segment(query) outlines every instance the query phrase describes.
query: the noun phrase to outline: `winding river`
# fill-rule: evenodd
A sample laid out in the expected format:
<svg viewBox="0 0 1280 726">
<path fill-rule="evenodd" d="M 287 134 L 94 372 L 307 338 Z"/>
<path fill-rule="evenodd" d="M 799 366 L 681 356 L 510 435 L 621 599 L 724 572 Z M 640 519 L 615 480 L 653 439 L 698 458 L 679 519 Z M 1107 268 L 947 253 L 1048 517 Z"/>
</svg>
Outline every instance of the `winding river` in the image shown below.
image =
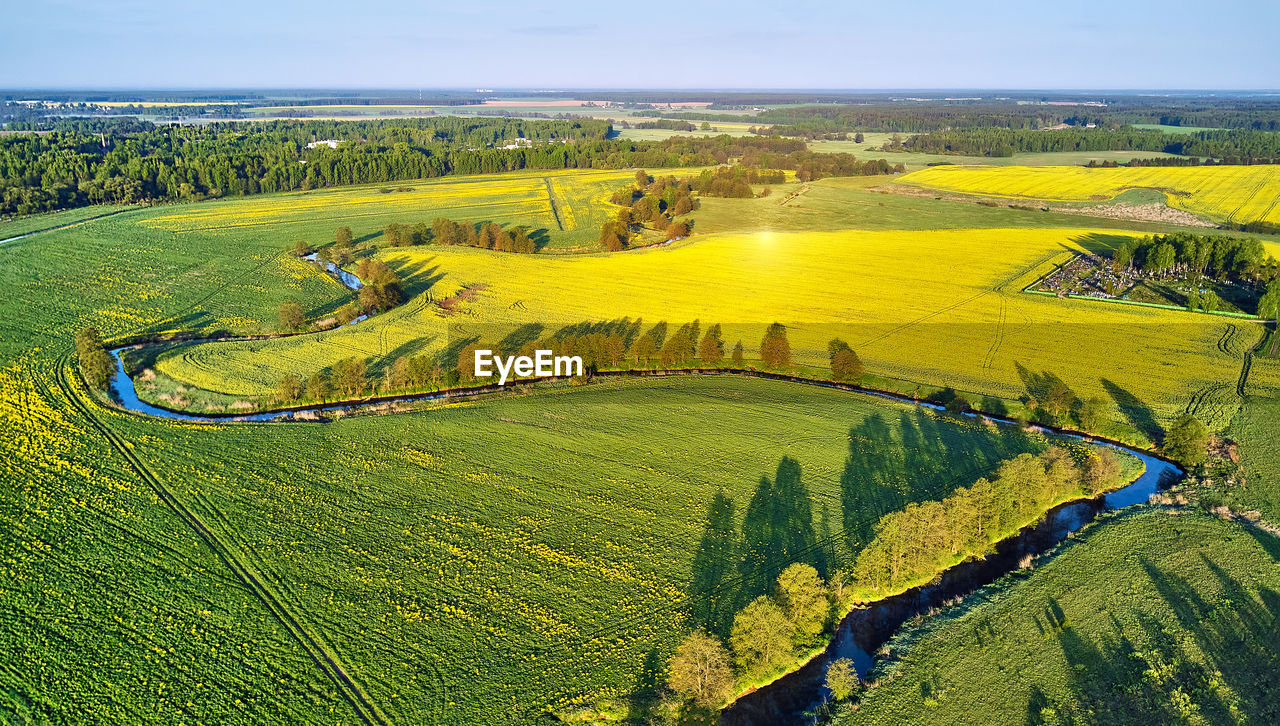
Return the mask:
<svg viewBox="0 0 1280 726">
<path fill-rule="evenodd" d="M 802 667 L 737 700 L 721 714 L 721 724 L 728 726 L 759 726 L 803 723 L 812 718 L 807 716 L 830 696 L 823 684 L 827 664 L 837 658 L 850 658 L 861 676 L 866 677 L 874 664 L 874 655 L 906 621 L 958 597 L 965 596 L 1015 570 L 1024 558 L 1048 551 L 1103 512 L 1146 502 L 1152 494 L 1184 474 L 1178 466 L 1135 448 L 1069 433 L 1040 429 L 1047 434 L 1084 440 L 1114 448 L 1142 460 L 1145 472 L 1128 486 L 1092 499 L 1069 502 L 1050 510 L 1042 519 L 997 544 L 994 553 L 981 560 L 965 562 L 948 569 L 930 583 L 852 611 L 839 624 L 833 638 L 825 650 Z M 274 411 L 237 415 L 229 414 L 200 416 L 159 407 L 141 400 L 120 356 L 123 351 L 162 343 L 123 346 L 109 350 L 117 372 L 110 386 L 113 399 L 124 409 L 140 414 L 181 421 L 202 423 L 295 421 L 297 411 Z M 823 381 L 751 371 L 690 371 L 670 372 L 607 371 L 599 375 L 659 376 L 692 373 L 735 374 L 776 379 L 848 391 L 939 410 L 943 408 L 904 396 Z M 498 385 L 469 389 L 387 397 L 361 402 L 315 406 L 303 409 L 317 413 L 357 411 L 375 403 L 423 401 L 500 392 Z M 329 275 L 353 291 L 361 287 L 359 278 L 331 263 L 327 263 Z M 182 341 L 182 345 L 246 339 L 242 338 L 208 338 Z M 983 415 L 1001 425 L 1015 426 L 1015 421 Z M 355 324 L 366 318 L 360 317 L 347 325 Z"/>
</svg>

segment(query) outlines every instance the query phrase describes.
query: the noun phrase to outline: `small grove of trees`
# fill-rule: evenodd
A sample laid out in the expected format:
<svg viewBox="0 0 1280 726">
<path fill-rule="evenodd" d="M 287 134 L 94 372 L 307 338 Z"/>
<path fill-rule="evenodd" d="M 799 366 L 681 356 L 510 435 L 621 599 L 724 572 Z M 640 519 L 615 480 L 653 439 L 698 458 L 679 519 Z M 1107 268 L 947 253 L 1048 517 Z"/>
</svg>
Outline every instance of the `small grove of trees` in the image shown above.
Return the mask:
<svg viewBox="0 0 1280 726">
<path fill-rule="evenodd" d="M 1222 301 L 1215 291 L 1211 290 L 1206 290 L 1192 289 L 1187 294 L 1187 299 L 1186 306 L 1189 311 L 1194 311 L 1215 312 L 1220 306 Z"/>
<path fill-rule="evenodd" d="M 627 224 L 618 220 L 611 220 L 602 225 L 599 241 L 602 247 L 611 252 L 621 251 L 625 249 L 630 238 L 630 231 Z"/>
<path fill-rule="evenodd" d="M 1176 275 L 1197 278 L 1208 275 L 1218 279 L 1276 277 L 1280 272 L 1267 254 L 1261 242 L 1256 239 L 1179 232 L 1171 234 L 1128 239 L 1112 252 L 1112 264 L 1115 269 L 1134 269 L 1163 276 Z"/>
<path fill-rule="evenodd" d="M 663 233 L 668 241 L 688 236 L 692 227 L 688 220 L 678 221 L 674 219 L 697 209 L 699 205 L 689 179 L 678 179 L 672 176 L 653 178 L 642 169 L 636 171 L 634 185 L 628 185 L 616 191 L 609 201 L 621 207 L 616 218 L 603 224 L 599 241 L 606 250 L 617 251 L 625 249 L 632 235 L 646 227 Z"/>
<path fill-rule="evenodd" d="M 733 668 L 729 666 L 730 652 L 718 638 L 701 631 L 695 632 L 686 638 L 669 664 L 668 684 L 675 693 L 708 709 L 723 704 L 738 679 L 757 679 L 789 665 L 799 649 L 813 645 L 833 620 L 833 604 L 837 596 L 811 564 L 794 563 L 781 572 L 771 593 L 757 597 L 740 610 L 734 618 L 729 637 Z M 857 677 L 855 672 L 852 677 L 856 687 Z M 851 686 L 844 697 L 853 692 Z"/>
<path fill-rule="evenodd" d="M 114 363 L 103 342 L 97 329 L 92 327 L 82 328 L 76 335 L 75 341 L 79 366 L 86 381 L 93 387 L 100 389 L 106 389 L 115 372 Z"/>
<path fill-rule="evenodd" d="M 403 284 L 401 278 L 382 261 L 374 258 L 365 258 L 359 263 L 356 272 L 363 284 L 357 295 L 360 307 L 366 312 L 388 310 L 400 304 L 404 298 Z"/>
</svg>

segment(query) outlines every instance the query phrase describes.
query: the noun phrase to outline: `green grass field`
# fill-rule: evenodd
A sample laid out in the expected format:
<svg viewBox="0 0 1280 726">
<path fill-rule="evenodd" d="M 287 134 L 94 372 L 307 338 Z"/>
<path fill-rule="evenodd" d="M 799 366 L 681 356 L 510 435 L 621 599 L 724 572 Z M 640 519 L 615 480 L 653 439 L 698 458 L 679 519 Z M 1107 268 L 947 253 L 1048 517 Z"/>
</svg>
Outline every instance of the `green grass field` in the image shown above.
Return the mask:
<svg viewBox="0 0 1280 726">
<path fill-rule="evenodd" d="M 1164 133 L 1177 134 L 1190 134 L 1207 131 L 1221 130 L 1219 127 L 1181 126 L 1175 126 L 1149 123 L 1145 124 L 1132 124 L 1133 128 L 1148 130 L 1158 130 Z"/>
<path fill-rule="evenodd" d="M 878 667 L 873 676 L 880 682 L 864 694 L 859 708 L 835 719 L 838 724 L 992 724 L 1273 723 L 1278 717 L 1275 674 L 1280 667 L 1276 625 L 1280 612 L 1280 543 L 1274 537 L 1202 514 L 1151 511 L 1119 516 L 1093 528 L 1035 571 L 1011 576 L 898 637 L 890 646 L 898 656 Z"/>
</svg>

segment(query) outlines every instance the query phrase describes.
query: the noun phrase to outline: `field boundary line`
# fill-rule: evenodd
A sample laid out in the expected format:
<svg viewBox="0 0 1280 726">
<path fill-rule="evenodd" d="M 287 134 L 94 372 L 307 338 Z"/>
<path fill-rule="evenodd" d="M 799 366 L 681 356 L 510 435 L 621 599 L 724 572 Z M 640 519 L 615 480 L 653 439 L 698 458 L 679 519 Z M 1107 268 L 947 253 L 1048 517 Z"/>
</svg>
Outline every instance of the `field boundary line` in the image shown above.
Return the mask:
<svg viewBox="0 0 1280 726">
<path fill-rule="evenodd" d="M 561 219 L 555 193 L 553 189 L 551 180 L 547 177 L 543 177 L 543 181 L 546 189 L 550 209 L 559 231 L 565 231 L 564 225 Z"/>
</svg>

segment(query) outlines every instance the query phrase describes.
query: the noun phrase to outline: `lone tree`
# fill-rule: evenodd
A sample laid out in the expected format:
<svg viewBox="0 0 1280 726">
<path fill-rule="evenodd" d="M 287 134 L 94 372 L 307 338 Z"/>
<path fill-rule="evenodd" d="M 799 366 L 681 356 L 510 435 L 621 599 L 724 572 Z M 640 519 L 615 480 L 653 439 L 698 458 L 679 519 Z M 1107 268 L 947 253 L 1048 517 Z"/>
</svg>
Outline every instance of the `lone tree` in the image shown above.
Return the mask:
<svg viewBox="0 0 1280 726">
<path fill-rule="evenodd" d="M 331 385 L 329 376 L 323 371 L 318 371 L 307 379 L 306 386 L 306 392 L 307 398 L 316 401 L 322 401 L 328 398 L 331 392 Z"/>
<path fill-rule="evenodd" d="M 350 247 L 353 243 L 354 238 L 351 229 L 346 226 L 340 226 L 335 233 L 335 247 L 342 248 Z"/>
<path fill-rule="evenodd" d="M 802 642 L 812 638 L 821 632 L 826 623 L 830 609 L 826 586 L 814 567 L 805 563 L 794 563 L 786 568 L 777 579 L 776 597 L 783 610 L 795 631 L 794 635 L 797 641 Z"/>
<path fill-rule="evenodd" d="M 769 326 L 761 342 L 761 357 L 764 367 L 779 369 L 788 367 L 791 361 L 789 344 L 786 329 L 782 324 L 775 322 Z"/>
<path fill-rule="evenodd" d="M 303 385 L 301 380 L 297 375 L 291 374 L 285 374 L 279 381 L 277 393 L 278 400 L 285 403 L 295 401 L 300 397 Z"/>
<path fill-rule="evenodd" d="M 860 684 L 860 680 L 852 660 L 847 658 L 840 658 L 829 662 L 825 678 L 825 685 L 832 695 L 832 699 L 836 701 L 845 701 L 856 691 Z"/>
<path fill-rule="evenodd" d="M 347 396 L 357 396 L 363 393 L 367 385 L 367 364 L 363 358 L 353 357 L 338 361 L 333 367 L 333 376 L 335 386 L 340 393 Z"/>
<path fill-rule="evenodd" d="M 287 330 L 295 330 L 301 327 L 305 320 L 302 308 L 298 302 L 291 300 L 281 302 L 278 313 L 281 327 Z"/>
<path fill-rule="evenodd" d="M 829 357 L 833 378 L 838 381 L 856 383 L 865 372 L 865 367 L 857 355 L 845 341 L 838 339 L 833 339 L 829 344 Z"/>
<path fill-rule="evenodd" d="M 724 360 L 724 347 L 721 337 L 721 326 L 717 324 L 710 327 L 700 342 L 698 348 L 698 357 L 703 365 L 718 365 Z"/>
<path fill-rule="evenodd" d="M 104 390 L 108 385 L 115 372 L 114 362 L 111 357 L 106 351 L 105 346 L 96 328 L 89 327 L 80 330 L 76 336 L 77 355 L 81 370 L 86 380 L 92 386 Z"/>
<path fill-rule="evenodd" d="M 1190 414 L 1184 414 L 1175 421 L 1166 434 L 1163 444 L 1164 453 L 1171 458 L 1191 466 L 1200 465 L 1207 457 L 1207 448 L 1209 440 L 1209 432 L 1206 425 Z"/>
<path fill-rule="evenodd" d="M 718 639 L 699 631 L 688 636 L 679 646 L 669 665 L 668 685 L 677 693 L 704 708 L 714 708 L 722 704 L 730 694 L 734 681 L 728 652 Z"/>
<path fill-rule="evenodd" d="M 777 668 L 792 654 L 792 635 L 795 630 L 783 611 L 769 596 L 759 596 L 735 616 L 730 635 L 730 642 L 735 660 L 744 673 L 750 676 L 759 676 Z"/>
<path fill-rule="evenodd" d="M 1081 408 L 1079 416 L 1080 424 L 1084 430 L 1098 433 L 1110 417 L 1110 407 L 1106 400 L 1097 396 L 1088 399 Z"/>
<path fill-rule="evenodd" d="M 299 240 L 295 242 L 292 253 L 299 257 L 303 257 L 309 253 L 310 249 L 309 245 L 305 241 Z"/>
<path fill-rule="evenodd" d="M 742 342 L 738 341 L 732 351 L 730 361 L 732 366 L 736 368 L 741 368 L 744 363 L 744 350 Z"/>
</svg>

